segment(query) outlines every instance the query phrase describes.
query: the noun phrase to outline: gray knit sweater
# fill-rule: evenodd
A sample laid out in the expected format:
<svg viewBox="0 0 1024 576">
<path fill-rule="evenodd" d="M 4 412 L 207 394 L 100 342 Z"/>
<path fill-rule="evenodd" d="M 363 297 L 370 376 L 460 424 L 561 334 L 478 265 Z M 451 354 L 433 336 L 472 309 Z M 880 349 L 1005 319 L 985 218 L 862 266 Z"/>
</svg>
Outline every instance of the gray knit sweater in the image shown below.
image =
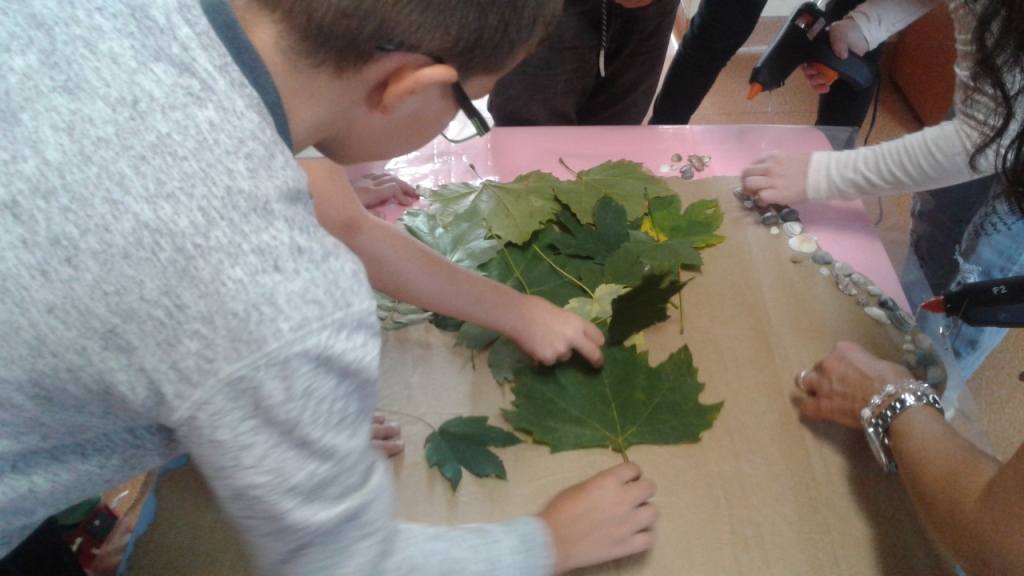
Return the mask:
<svg viewBox="0 0 1024 576">
<path fill-rule="evenodd" d="M 551 570 L 551 543 L 539 519 L 523 518 L 499 525 L 436 529 L 394 523 L 389 466 L 369 447 L 369 422 L 376 398 L 379 340 L 372 296 L 361 261 L 315 224 L 304 178 L 261 96 L 245 78 L 197 3 L 184 0 L 102 1 L 18 0 L 0 3 L 0 337 L 0 555 L 6 553 L 45 516 L 184 452 L 191 454 L 266 574 L 541 574 Z"/>
</svg>

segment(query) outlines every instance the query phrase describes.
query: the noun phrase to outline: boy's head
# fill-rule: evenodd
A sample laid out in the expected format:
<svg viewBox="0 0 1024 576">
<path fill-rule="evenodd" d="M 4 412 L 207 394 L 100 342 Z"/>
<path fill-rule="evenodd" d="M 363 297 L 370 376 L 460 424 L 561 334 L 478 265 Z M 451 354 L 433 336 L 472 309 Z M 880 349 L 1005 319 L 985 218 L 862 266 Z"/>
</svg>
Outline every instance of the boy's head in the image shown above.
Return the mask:
<svg viewBox="0 0 1024 576">
<path fill-rule="evenodd" d="M 553 29 L 562 8 L 562 0 L 254 0 L 267 12 L 274 15 L 292 33 L 290 49 L 313 67 L 328 66 L 345 73 L 365 65 L 380 55 L 380 48 L 387 47 L 439 57 L 458 71 L 460 79 L 505 71 L 520 56 L 536 47 Z"/>
<path fill-rule="evenodd" d="M 274 40 L 269 45 L 258 43 L 256 47 L 283 55 L 295 66 L 315 74 L 297 82 L 271 69 L 286 106 L 294 142 L 299 146 L 314 145 L 335 163 L 348 164 L 390 158 L 417 149 L 436 136 L 460 109 L 452 85 L 457 82 L 474 99 L 491 91 L 495 81 L 550 34 L 562 10 L 562 0 L 232 0 L 240 6 L 255 6 L 256 20 L 272 22 Z M 299 116 L 301 103 L 325 106 L 314 125 Z M 332 88 L 333 79 L 343 83 Z M 256 31 L 255 38 L 267 39 Z"/>
</svg>

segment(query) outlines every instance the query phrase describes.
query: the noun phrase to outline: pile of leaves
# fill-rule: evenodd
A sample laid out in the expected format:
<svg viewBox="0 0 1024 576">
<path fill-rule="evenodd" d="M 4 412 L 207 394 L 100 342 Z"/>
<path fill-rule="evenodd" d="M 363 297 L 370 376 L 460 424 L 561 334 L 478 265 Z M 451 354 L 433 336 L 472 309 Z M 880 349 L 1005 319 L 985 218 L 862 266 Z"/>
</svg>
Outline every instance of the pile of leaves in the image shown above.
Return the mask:
<svg viewBox="0 0 1024 576">
<path fill-rule="evenodd" d="M 668 318 L 667 307 L 689 281 L 680 281 L 680 272 L 698 272 L 704 261 L 699 250 L 724 241 L 716 232 L 724 218 L 716 200 L 698 200 L 683 208 L 680 198 L 664 181 L 645 172 L 640 164 L 624 160 L 606 163 L 577 173 L 574 180 L 565 181 L 536 170 L 507 183 L 451 184 L 429 192 L 430 210 L 408 210 L 400 223 L 410 234 L 454 262 L 527 294 L 538 295 L 595 323 L 606 335 L 604 368 L 595 370 L 579 358 L 550 368 L 538 366 L 510 340 L 486 329 L 432 314 L 378 294 L 379 316 L 387 329 L 430 320 L 441 329 L 458 331 L 457 344 L 476 351 L 489 347 L 488 364 L 496 381 L 512 383 L 514 409 L 504 411 L 505 420 L 556 451 L 603 446 L 624 454 L 629 445 L 695 442 L 712 424 L 722 405 L 701 405 L 697 398 L 704 386 L 697 380 L 689 350 L 682 348 L 656 368 L 648 365 L 647 355 L 627 343 L 642 330 Z M 484 417 L 450 419 L 427 438 L 427 459 L 457 488 L 463 467 L 478 476 L 506 477 L 500 459 L 487 448 L 514 445 L 518 438 L 487 423 Z"/>
</svg>

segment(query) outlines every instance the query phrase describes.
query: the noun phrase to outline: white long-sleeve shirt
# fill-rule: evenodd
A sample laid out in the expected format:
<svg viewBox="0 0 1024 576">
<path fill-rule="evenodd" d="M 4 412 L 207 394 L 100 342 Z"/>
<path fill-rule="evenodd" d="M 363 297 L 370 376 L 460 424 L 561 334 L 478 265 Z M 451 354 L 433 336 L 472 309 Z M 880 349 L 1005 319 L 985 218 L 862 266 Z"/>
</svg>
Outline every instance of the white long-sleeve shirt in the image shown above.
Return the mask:
<svg viewBox="0 0 1024 576">
<path fill-rule="evenodd" d="M 376 401 L 380 339 L 374 300 L 360 259 L 316 225 L 304 174 L 295 163 L 280 102 L 269 76 L 224 0 L 97 0 L 90 2 L 32 1 L 0 3 L 0 282 L 0 551 L 4 556 L 44 518 L 186 451 L 192 456 L 263 573 L 281 576 L 404 574 L 544 575 L 552 571 L 555 552 L 542 520 L 528 516 L 500 524 L 448 528 L 400 524 L 395 520 L 390 465 L 370 447 L 370 421 Z"/>
<path fill-rule="evenodd" d="M 892 141 L 848 151 L 815 153 L 811 155 L 807 183 L 808 199 L 815 200 L 838 198 L 852 199 L 868 195 L 887 195 L 920 191 L 952 185 L 993 173 L 999 150 L 991 148 L 981 157 L 976 172 L 969 167 L 970 156 L 977 145 L 990 130 L 988 125 L 994 108 L 989 95 L 975 92 L 972 99 L 970 74 L 974 58 L 971 36 L 975 21 L 973 9 L 965 0 L 948 0 L 954 23 L 957 58 L 955 65 L 957 118 Z M 857 22 L 872 48 L 937 5 L 942 0 L 868 0 L 849 15 Z M 1005 77 L 1010 86 L 1019 86 L 1024 78 L 1024 70 L 1007 70 Z M 1024 113 L 1022 109 L 1016 116 L 1017 127 Z"/>
</svg>

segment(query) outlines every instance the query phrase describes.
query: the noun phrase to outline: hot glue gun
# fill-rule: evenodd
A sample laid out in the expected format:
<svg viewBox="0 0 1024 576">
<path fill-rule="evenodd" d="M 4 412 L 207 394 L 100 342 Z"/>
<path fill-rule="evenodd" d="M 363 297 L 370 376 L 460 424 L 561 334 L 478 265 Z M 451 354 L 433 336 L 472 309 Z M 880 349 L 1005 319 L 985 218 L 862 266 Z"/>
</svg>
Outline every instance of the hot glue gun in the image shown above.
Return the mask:
<svg viewBox="0 0 1024 576">
<path fill-rule="evenodd" d="M 770 91 L 782 86 L 787 78 L 802 64 L 809 63 L 825 76 L 829 85 L 840 76 L 858 90 L 870 86 L 876 74 L 875 67 L 861 57 L 851 52 L 846 59 L 841 59 L 832 51 L 828 31 L 828 23 L 823 9 L 813 2 L 806 2 L 797 7 L 752 70 L 748 99 L 752 99 L 764 90 Z"/>
<path fill-rule="evenodd" d="M 922 310 L 941 313 L 958 318 L 962 323 L 973 326 L 1011 327 L 1024 327 L 1024 275 L 1009 278 L 969 283 L 957 289 L 945 292 L 921 305 Z"/>
</svg>

